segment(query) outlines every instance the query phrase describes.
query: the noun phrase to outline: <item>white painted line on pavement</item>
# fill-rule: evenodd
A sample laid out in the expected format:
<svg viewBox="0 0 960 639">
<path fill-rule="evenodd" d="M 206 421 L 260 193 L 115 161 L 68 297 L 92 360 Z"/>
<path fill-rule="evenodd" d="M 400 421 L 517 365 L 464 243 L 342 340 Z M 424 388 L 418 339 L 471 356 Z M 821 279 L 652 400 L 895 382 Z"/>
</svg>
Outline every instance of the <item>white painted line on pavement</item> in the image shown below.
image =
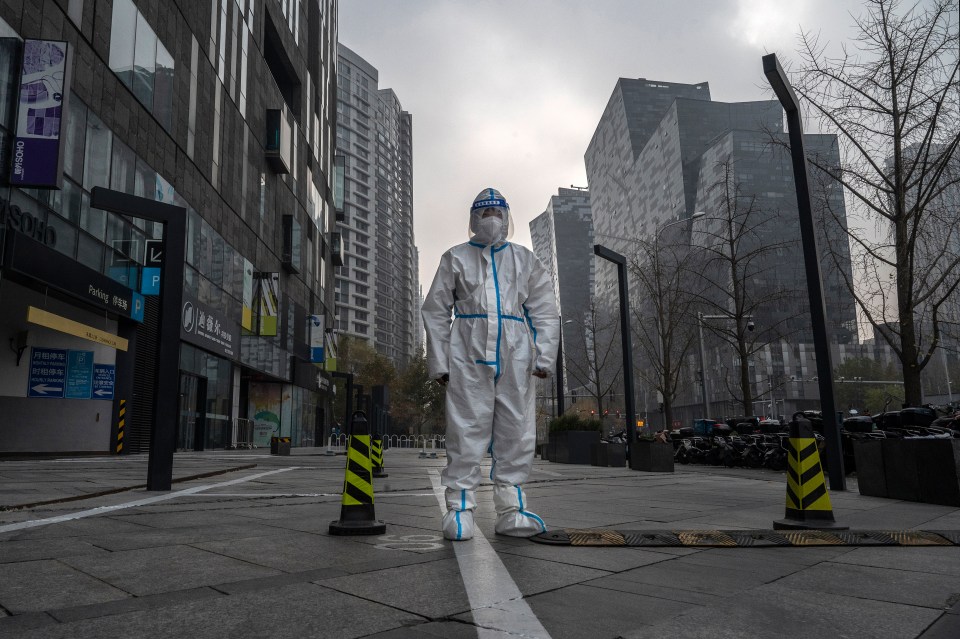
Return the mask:
<svg viewBox="0 0 960 639">
<path fill-rule="evenodd" d="M 477 627 L 479 639 L 490 639 L 510 637 L 519 637 L 539 639 L 551 639 L 549 634 L 523 598 L 522 594 L 495 551 L 479 529 L 475 527 L 475 535 L 471 541 L 452 542 L 471 609 L 472 616 Z M 446 513 L 445 487 L 441 485 L 438 471 L 430 471 L 430 479 L 442 513 Z"/>
<path fill-rule="evenodd" d="M 255 492 L 243 493 L 214 493 L 206 492 L 202 494 L 186 495 L 193 497 L 242 497 L 259 498 L 263 497 L 278 498 L 282 497 L 291 498 L 318 497 L 342 497 L 342 492 L 334 493 L 259 493 Z M 435 496 L 433 492 L 428 493 L 408 492 L 393 492 L 385 493 L 375 492 L 374 494 L 376 499 L 392 497 L 430 497 Z"/>
<path fill-rule="evenodd" d="M 559 473 L 545 470 L 534 467 L 531 472 L 557 477 L 563 477 L 563 475 Z"/>
<path fill-rule="evenodd" d="M 0 525 L 0 533 L 8 532 L 95 516 L 118 510 L 147 505 L 180 497 L 187 496 L 214 488 L 238 484 L 271 475 L 296 469 L 297 467 L 290 467 L 260 473 L 228 481 L 194 487 L 180 491 L 150 497 L 125 503 L 99 507 L 83 511 L 43 519 L 33 520 L 4 525 Z"/>
</svg>

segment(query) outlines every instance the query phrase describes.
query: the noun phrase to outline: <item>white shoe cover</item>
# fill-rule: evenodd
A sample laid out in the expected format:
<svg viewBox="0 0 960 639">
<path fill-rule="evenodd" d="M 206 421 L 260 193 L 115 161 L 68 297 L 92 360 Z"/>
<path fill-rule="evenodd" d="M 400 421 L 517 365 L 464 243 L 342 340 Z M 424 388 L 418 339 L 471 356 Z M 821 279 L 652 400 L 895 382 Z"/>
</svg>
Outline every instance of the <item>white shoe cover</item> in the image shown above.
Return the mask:
<svg viewBox="0 0 960 639">
<path fill-rule="evenodd" d="M 442 531 L 445 539 L 455 541 L 470 540 L 474 534 L 474 521 L 473 512 L 476 507 L 475 491 L 462 489 L 454 490 L 447 488 L 445 492 L 445 499 L 448 510 L 444 515 L 442 521 Z"/>
<path fill-rule="evenodd" d="M 460 511 L 456 510 L 448 510 L 444 515 L 442 521 L 442 531 L 445 539 L 453 541 L 463 541 L 472 539 L 474 532 L 474 525 L 473 510 Z"/>
<path fill-rule="evenodd" d="M 521 487 L 513 485 L 497 483 L 494 487 L 494 503 L 498 517 L 495 526 L 495 533 L 504 535 L 519 537 L 529 537 L 547 531 L 547 527 L 541 518 L 534 513 L 525 510 L 526 502 L 526 496 Z"/>
</svg>

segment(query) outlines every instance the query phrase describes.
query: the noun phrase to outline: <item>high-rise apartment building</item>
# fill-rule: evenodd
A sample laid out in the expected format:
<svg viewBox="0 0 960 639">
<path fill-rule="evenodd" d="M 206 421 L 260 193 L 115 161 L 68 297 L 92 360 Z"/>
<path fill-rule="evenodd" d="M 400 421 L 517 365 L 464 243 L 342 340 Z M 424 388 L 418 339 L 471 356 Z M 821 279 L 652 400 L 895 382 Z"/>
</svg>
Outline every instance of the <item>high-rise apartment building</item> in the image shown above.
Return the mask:
<svg viewBox="0 0 960 639">
<path fill-rule="evenodd" d="M 392 89 L 378 89 L 378 70 L 341 43 L 339 47 L 339 72 L 337 106 L 337 153 L 345 158 L 344 216 L 337 224 L 345 244 L 344 264 L 336 272 L 337 329 L 340 334 L 365 339 L 398 366 L 404 365 L 415 353 L 418 341 L 417 316 L 418 265 L 413 233 L 412 116 L 404 110 Z"/>
<path fill-rule="evenodd" d="M 576 362 L 577 366 L 564 366 L 566 372 L 565 385 L 570 391 L 590 383 L 585 374 L 587 357 L 585 336 L 589 334 L 587 317 L 592 299 L 594 268 L 593 246 L 594 240 L 589 191 L 577 189 L 560 188 L 557 195 L 551 196 L 545 211 L 529 223 L 534 252 L 551 274 L 559 303 L 563 331 L 564 360 Z"/>
<path fill-rule="evenodd" d="M 0 5 L 0 167 L 0 195 L 3 214 L 0 272 L 0 327 L 15 340 L 17 356 L 0 361 L 0 452 L 144 452 L 151 443 L 160 401 L 166 414 L 177 416 L 176 448 L 197 449 L 269 444 L 271 436 L 290 437 L 292 445 L 320 445 L 332 419 L 330 380 L 323 368 L 325 337 L 333 328 L 333 267 L 336 262 L 334 137 L 337 24 L 337 0 L 133 0 L 49 2 L 28 0 Z M 186 251 L 183 272 L 179 341 L 157 352 L 163 291 L 158 291 L 158 266 L 166 259 L 161 224 L 94 208 L 100 188 L 137 198 L 138 206 L 176 205 L 186 211 Z M 179 378 L 158 380 L 158 362 L 179 361 Z M 158 382 L 177 392 L 157 397 Z"/>
</svg>

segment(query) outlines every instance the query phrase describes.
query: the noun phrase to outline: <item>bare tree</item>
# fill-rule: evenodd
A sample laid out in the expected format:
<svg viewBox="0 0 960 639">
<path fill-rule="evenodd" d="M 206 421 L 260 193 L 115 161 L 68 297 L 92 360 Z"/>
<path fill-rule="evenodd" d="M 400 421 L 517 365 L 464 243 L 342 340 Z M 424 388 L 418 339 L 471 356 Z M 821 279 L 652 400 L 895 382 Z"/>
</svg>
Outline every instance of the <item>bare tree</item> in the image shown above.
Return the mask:
<svg viewBox="0 0 960 639">
<path fill-rule="evenodd" d="M 794 320 L 796 314 L 786 302 L 796 293 L 781 284 L 775 270 L 784 266 L 778 256 L 792 252 L 796 240 L 782 239 L 785 234 L 776 230 L 781 223 L 778 213 L 763 209 L 756 193 L 745 193 L 737 177 L 734 161 L 728 157 L 717 162 L 718 179 L 706 188 L 708 201 L 714 202 L 716 208 L 698 222 L 691 239 L 699 254 L 695 277 L 700 281 L 696 297 L 702 314 L 710 318 L 703 322 L 703 328 L 731 346 L 735 354 L 736 379 L 724 378 L 730 397 L 743 406 L 744 415 L 753 415 L 753 394 L 749 367 L 751 359 L 768 345 L 778 341 L 799 328 Z"/>
<path fill-rule="evenodd" d="M 661 241 L 659 234 L 650 241 L 638 240 L 640 250 L 631 261 L 631 276 L 644 303 L 641 307 L 633 309 L 633 328 L 640 354 L 650 365 L 637 367 L 638 376 L 661 394 L 665 428 L 671 429 L 673 421 L 673 405 L 682 390 L 684 361 L 696 338 L 696 297 L 690 289 L 693 279 L 685 264 L 689 251 L 687 231 L 682 242 Z"/>
<path fill-rule="evenodd" d="M 618 327 L 619 318 L 593 302 L 581 318 L 570 318 L 577 327 L 575 343 L 565 347 L 565 360 L 568 379 L 576 382 L 595 402 L 598 418 L 602 418 L 605 400 L 617 386 L 621 378 L 622 368 L 622 355 L 619 347 L 620 341 Z"/>
<path fill-rule="evenodd" d="M 903 8 L 900 0 L 866 0 L 867 12 L 854 20 L 858 36 L 836 56 L 830 56 L 816 34 L 803 33 L 800 40 L 802 65 L 794 75 L 794 88 L 820 121 L 823 131 L 837 133 L 844 158 L 841 167 L 811 155 L 809 162 L 842 185 L 853 206 L 847 231 L 856 275 L 843 277 L 863 316 L 890 345 L 901 363 L 906 404 L 918 405 L 921 401 L 921 373 L 940 343 L 945 309 L 960 284 L 960 257 L 956 203 L 960 180 L 960 63 L 957 0 L 933 0 Z M 842 213 L 826 205 L 825 210 L 840 223 Z"/>
</svg>

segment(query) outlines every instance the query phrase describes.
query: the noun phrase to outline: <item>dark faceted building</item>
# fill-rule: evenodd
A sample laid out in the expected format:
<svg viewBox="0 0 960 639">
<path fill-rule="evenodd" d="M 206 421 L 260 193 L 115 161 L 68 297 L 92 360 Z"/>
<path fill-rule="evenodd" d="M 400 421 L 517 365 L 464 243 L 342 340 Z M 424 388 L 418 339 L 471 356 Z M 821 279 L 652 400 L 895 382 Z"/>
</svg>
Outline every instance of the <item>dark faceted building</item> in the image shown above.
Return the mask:
<svg viewBox="0 0 960 639">
<path fill-rule="evenodd" d="M 796 194 L 789 152 L 774 140 L 786 141 L 782 108 L 777 101 L 726 103 L 711 101 L 708 83 L 686 84 L 652 80 L 619 78 L 585 154 L 594 232 L 601 243 L 641 262 L 647 257 L 638 254 L 635 240 L 687 244 L 701 245 L 720 235 L 725 219 L 726 190 L 717 187 L 727 178 L 741 190 L 735 196 L 741 206 L 749 202 L 756 210 L 750 230 L 739 247 L 743 256 L 763 246 L 778 246 L 751 263 L 756 275 L 745 282 L 757 300 L 769 291 L 787 291 L 789 298 L 760 307 L 752 317 L 758 327 L 778 327 L 783 339 L 775 339 L 750 361 L 757 414 L 783 414 L 789 408 L 812 408 L 818 399 L 790 380 L 812 379 L 815 370 L 802 249 L 800 245 Z M 835 351 L 857 341 L 855 307 L 843 280 L 851 276 L 851 263 L 842 227 L 820 223 L 820 247 L 827 246 L 827 232 L 836 251 L 835 260 L 821 250 L 822 275 L 830 338 Z M 730 406 L 724 377 L 740 370 L 728 347 L 708 341 L 706 365 L 710 399 L 719 414 L 737 408 Z M 828 201 L 839 219 L 846 220 L 842 189 L 813 172 L 811 188 L 826 190 L 815 194 L 815 202 Z M 696 372 L 699 366 L 691 357 L 686 383 L 687 392 L 676 404 L 690 403 L 690 411 L 677 411 L 683 420 L 702 416 Z M 835 135 L 805 135 L 805 147 L 833 164 L 841 162 Z M 597 271 L 594 293 L 598 304 L 616 304 L 616 270 L 606 267 Z M 636 299 L 632 308 L 641 316 L 650 311 L 646 300 Z M 659 233 L 675 222 L 689 219 L 701 213 L 693 222 L 673 225 L 670 232 Z M 724 273 L 710 273 L 714 282 L 726 282 Z"/>
<path fill-rule="evenodd" d="M 341 257 L 334 229 L 338 175 L 334 154 L 337 0 L 23 0 L 0 4 L 0 266 L 0 328 L 12 351 L 0 363 L 0 454 L 145 452 L 149 445 L 160 357 L 179 358 L 178 450 L 269 445 L 270 436 L 290 437 L 294 446 L 320 445 L 330 418 L 329 375 L 322 369 L 328 333 L 333 329 L 333 268 Z M 178 352 L 158 354 L 159 316 L 158 282 L 164 251 L 161 224 L 92 208 L 91 195 L 96 186 L 186 210 L 186 243 Z"/>
</svg>

